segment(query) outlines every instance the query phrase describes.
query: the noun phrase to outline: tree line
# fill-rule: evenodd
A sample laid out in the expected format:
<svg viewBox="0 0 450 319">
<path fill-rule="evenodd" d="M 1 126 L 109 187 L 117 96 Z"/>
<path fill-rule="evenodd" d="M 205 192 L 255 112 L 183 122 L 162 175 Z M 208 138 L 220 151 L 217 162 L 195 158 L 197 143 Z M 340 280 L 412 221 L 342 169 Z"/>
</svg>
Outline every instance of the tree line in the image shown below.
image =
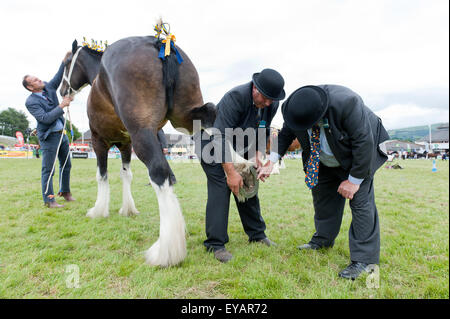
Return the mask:
<svg viewBox="0 0 450 319">
<path fill-rule="evenodd" d="M 16 132 L 20 131 L 23 135 L 26 142 L 29 137 L 29 143 L 34 144 L 39 144 L 36 136 L 30 136 L 30 133 L 35 129 L 31 127 L 26 115 L 23 111 L 19 110 L 10 107 L 5 110 L 0 112 L 0 135 L 16 137 Z M 72 140 L 70 129 L 70 124 L 69 120 L 66 124 L 66 131 L 70 141 L 74 141 L 80 137 L 81 137 L 81 134 L 74 124 L 72 124 L 74 135 Z"/>
</svg>

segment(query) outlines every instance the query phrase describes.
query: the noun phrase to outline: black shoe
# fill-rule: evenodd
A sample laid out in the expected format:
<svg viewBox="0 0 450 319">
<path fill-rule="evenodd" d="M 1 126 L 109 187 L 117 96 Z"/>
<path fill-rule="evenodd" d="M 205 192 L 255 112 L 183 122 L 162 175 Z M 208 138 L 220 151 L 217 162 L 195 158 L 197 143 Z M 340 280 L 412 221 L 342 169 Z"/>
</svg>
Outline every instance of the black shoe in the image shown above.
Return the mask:
<svg viewBox="0 0 450 319">
<path fill-rule="evenodd" d="M 266 238 L 259 240 L 258 240 L 255 242 L 261 243 L 265 245 L 270 247 L 271 246 L 277 246 L 277 244 L 266 237 Z"/>
<path fill-rule="evenodd" d="M 353 262 L 352 260 L 351 264 L 339 273 L 339 277 L 341 277 L 347 279 L 355 280 L 363 271 L 368 272 L 367 267 L 369 265 L 368 263 L 358 262 Z"/>
<path fill-rule="evenodd" d="M 225 263 L 232 259 L 232 254 L 229 252 L 224 248 L 214 251 L 214 257 L 218 260 L 223 263 Z"/>
<path fill-rule="evenodd" d="M 297 247 L 300 250 L 317 250 L 321 248 L 319 245 L 312 243 L 306 243 L 308 244 L 304 244 Z"/>
</svg>

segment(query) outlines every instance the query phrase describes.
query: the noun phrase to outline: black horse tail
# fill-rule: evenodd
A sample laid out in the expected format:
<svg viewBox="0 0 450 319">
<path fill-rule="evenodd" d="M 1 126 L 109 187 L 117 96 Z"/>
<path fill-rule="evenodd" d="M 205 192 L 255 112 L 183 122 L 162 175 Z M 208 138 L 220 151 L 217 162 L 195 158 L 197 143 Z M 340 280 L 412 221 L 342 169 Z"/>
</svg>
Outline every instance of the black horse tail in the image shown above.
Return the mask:
<svg viewBox="0 0 450 319">
<path fill-rule="evenodd" d="M 163 79 L 166 95 L 166 100 L 168 107 L 168 114 L 170 114 L 173 108 L 174 91 L 179 77 L 179 66 L 175 51 L 171 47 L 171 51 L 170 55 L 166 56 L 164 60 L 160 59 L 163 65 Z M 163 44 L 161 40 L 156 42 L 156 47 L 159 52 Z"/>
</svg>

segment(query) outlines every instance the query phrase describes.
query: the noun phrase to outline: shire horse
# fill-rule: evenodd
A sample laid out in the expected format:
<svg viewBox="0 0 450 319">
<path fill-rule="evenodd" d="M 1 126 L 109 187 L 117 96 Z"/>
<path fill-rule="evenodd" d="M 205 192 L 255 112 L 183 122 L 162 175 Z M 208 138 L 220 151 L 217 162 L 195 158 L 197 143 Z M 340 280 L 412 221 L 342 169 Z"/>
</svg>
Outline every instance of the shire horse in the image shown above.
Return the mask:
<svg viewBox="0 0 450 319">
<path fill-rule="evenodd" d="M 174 180 L 172 171 L 161 150 L 156 133 L 170 120 L 174 128 L 193 134 L 193 120 L 200 120 L 203 128 L 212 127 L 216 113 L 215 105 L 211 103 L 204 103 L 200 89 L 198 73 L 187 55 L 177 46 L 178 51 L 184 61 L 179 65 L 174 49 L 163 61 L 158 56 L 162 44 L 161 40 L 152 36 L 124 38 L 107 47 L 102 53 L 85 46 L 78 46 L 76 39 L 72 45 L 72 57 L 67 61 L 64 79 L 60 92 L 62 96 L 73 95 L 89 83 L 91 87 L 87 102 L 87 111 L 92 137 L 92 144 L 97 157 L 97 172 L 98 192 L 95 206 L 87 212 L 87 217 L 109 217 L 109 188 L 107 168 L 108 150 L 114 145 L 120 150 L 122 161 L 121 176 L 123 183 L 123 203 L 119 215 L 130 216 L 138 214 L 131 192 L 132 173 L 130 167 L 132 147 L 137 157 L 147 166 L 150 182 L 157 196 L 160 215 L 160 234 L 158 239 L 145 253 L 146 263 L 164 267 L 178 264 L 186 257 L 185 223 L 179 203 L 173 189 Z"/>
</svg>

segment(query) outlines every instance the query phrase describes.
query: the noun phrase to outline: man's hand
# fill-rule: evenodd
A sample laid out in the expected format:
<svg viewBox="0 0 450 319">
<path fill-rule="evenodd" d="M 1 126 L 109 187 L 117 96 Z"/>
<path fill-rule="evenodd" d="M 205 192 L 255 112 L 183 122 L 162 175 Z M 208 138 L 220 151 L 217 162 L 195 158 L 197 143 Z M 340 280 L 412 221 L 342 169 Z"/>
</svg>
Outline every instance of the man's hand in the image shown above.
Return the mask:
<svg viewBox="0 0 450 319">
<path fill-rule="evenodd" d="M 62 99 L 64 100 L 60 103 L 59 107 L 63 109 L 68 106 L 70 105 L 71 101 L 73 101 L 73 97 L 69 96 L 66 96 Z"/>
<path fill-rule="evenodd" d="M 243 188 L 243 181 L 242 177 L 239 173 L 235 172 L 235 173 L 231 175 L 227 175 L 227 184 L 229 188 L 230 188 L 234 195 L 238 196 L 239 194 L 239 190 L 242 186 Z"/>
<path fill-rule="evenodd" d="M 259 179 L 263 182 L 265 182 L 265 179 L 270 177 L 270 175 L 273 169 L 274 163 L 269 160 L 268 161 L 264 166 L 263 166 L 257 169 L 258 176 L 256 177 Z"/>
<path fill-rule="evenodd" d="M 257 170 L 261 168 L 263 166 L 262 161 L 262 153 L 260 151 L 256 151 L 256 159 L 255 157 L 256 164 L 256 168 Z"/>
<path fill-rule="evenodd" d="M 168 148 L 163 148 L 163 154 L 166 155 L 168 154 Z"/>
<path fill-rule="evenodd" d="M 238 196 L 239 192 L 239 189 L 244 186 L 242 176 L 235 170 L 233 164 L 231 163 L 223 163 L 222 166 L 226 174 L 227 178 L 227 184 L 230 189 L 233 193 L 234 195 Z"/>
<path fill-rule="evenodd" d="M 344 180 L 340 185 L 338 189 L 338 193 L 345 198 L 348 199 L 352 200 L 355 193 L 359 190 L 360 186 L 361 185 L 351 183 L 349 180 Z"/>
<path fill-rule="evenodd" d="M 65 56 L 62 62 L 65 64 L 69 58 L 72 54 L 72 52 L 70 51 L 68 51 Z"/>
</svg>

